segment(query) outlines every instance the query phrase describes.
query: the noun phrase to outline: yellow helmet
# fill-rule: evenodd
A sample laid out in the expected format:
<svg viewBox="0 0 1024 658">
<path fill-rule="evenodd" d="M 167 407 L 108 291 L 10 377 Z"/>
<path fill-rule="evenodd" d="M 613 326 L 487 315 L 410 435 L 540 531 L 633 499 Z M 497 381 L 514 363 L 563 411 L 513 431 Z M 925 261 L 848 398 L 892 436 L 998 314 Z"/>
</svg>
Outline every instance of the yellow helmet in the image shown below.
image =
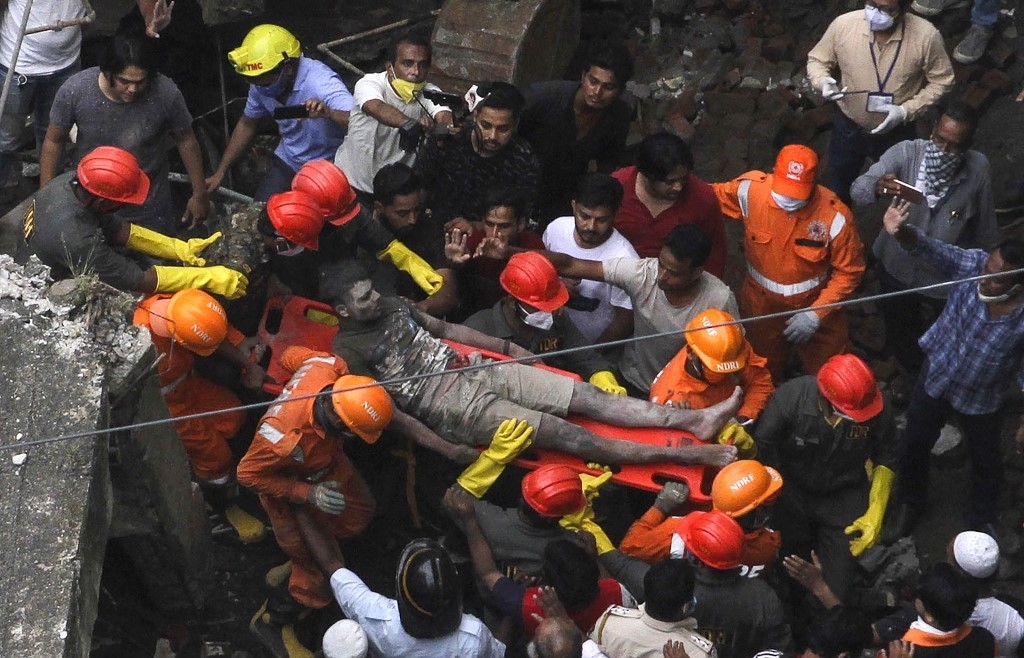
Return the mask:
<svg viewBox="0 0 1024 658">
<path fill-rule="evenodd" d="M 227 57 L 239 74 L 248 77 L 255 77 L 273 70 L 286 60 L 297 58 L 301 55 L 301 45 L 295 36 L 283 27 L 271 24 L 261 24 L 250 30 L 239 47 L 229 52 Z"/>
</svg>

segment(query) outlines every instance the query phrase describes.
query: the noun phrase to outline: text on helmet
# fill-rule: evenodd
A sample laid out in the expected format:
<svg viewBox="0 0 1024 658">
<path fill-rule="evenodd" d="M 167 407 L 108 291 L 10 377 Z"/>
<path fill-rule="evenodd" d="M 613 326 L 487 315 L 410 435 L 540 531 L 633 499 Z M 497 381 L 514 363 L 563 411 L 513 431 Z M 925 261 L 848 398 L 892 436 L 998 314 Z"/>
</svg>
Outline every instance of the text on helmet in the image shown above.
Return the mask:
<svg viewBox="0 0 1024 658">
<path fill-rule="evenodd" d="M 363 401 L 362 406 L 363 410 L 374 420 L 377 421 L 381 420 L 381 416 L 377 410 L 371 405 L 367 401 Z"/>
<path fill-rule="evenodd" d="M 753 475 L 746 475 L 729 485 L 730 490 L 737 491 L 741 489 L 745 486 L 752 483 L 754 479 Z"/>
<path fill-rule="evenodd" d="M 212 336 L 207 332 L 200 327 L 197 323 L 193 323 L 191 327 L 192 333 L 205 343 L 209 343 L 212 342 Z"/>
<path fill-rule="evenodd" d="M 708 317 L 705 316 L 701 318 L 701 322 L 704 327 L 709 335 L 713 336 L 717 335 L 716 329 L 712 326 L 713 324 Z"/>
</svg>

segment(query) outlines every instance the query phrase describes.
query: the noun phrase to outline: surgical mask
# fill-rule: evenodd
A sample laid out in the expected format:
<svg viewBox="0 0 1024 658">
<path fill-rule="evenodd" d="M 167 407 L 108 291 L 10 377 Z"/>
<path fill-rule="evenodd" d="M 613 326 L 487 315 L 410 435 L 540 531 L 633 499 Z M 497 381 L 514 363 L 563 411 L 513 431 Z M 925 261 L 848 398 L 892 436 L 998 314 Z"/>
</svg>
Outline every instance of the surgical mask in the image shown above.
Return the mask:
<svg viewBox="0 0 1024 658">
<path fill-rule="evenodd" d="M 518 314 L 526 325 L 545 331 L 550 330 L 553 325 L 553 316 L 552 312 L 540 311 L 529 312 L 517 303 Z"/>
<path fill-rule="evenodd" d="M 803 208 L 808 204 L 808 199 L 798 199 L 782 195 L 771 190 L 771 195 L 773 199 L 779 206 L 781 208 L 787 212 L 794 212 Z"/>
<path fill-rule="evenodd" d="M 392 70 L 392 74 L 391 86 L 399 96 L 405 103 L 412 103 L 416 95 L 426 86 L 426 82 L 413 83 L 397 77 Z"/>
<path fill-rule="evenodd" d="M 1021 291 L 1021 284 L 1016 284 L 1011 287 L 1008 291 L 1001 295 L 991 296 L 985 295 L 981 292 L 980 281 L 977 291 L 978 299 L 984 303 L 1000 303 L 1006 301 Z"/>
<path fill-rule="evenodd" d="M 875 7 L 865 6 L 864 10 L 870 31 L 885 31 L 891 29 L 896 19 Z"/>
<path fill-rule="evenodd" d="M 275 98 L 281 94 L 285 89 L 285 80 L 284 82 L 285 72 L 283 67 L 274 83 L 265 86 L 253 85 L 257 93 L 266 97 Z"/>
</svg>

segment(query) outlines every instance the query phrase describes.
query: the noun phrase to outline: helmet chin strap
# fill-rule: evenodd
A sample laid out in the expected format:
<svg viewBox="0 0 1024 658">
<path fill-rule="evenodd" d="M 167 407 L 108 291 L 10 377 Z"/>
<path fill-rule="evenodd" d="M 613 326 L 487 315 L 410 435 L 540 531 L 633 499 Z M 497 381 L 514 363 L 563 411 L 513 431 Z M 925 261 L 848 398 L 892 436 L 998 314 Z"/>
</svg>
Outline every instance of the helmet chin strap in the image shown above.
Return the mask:
<svg viewBox="0 0 1024 658">
<path fill-rule="evenodd" d="M 979 281 L 979 286 L 977 294 L 980 301 L 984 303 L 999 303 L 1004 302 L 1016 295 L 1021 291 L 1021 284 L 1016 284 L 1004 293 L 1000 295 L 992 296 L 984 295 L 981 291 Z"/>
</svg>

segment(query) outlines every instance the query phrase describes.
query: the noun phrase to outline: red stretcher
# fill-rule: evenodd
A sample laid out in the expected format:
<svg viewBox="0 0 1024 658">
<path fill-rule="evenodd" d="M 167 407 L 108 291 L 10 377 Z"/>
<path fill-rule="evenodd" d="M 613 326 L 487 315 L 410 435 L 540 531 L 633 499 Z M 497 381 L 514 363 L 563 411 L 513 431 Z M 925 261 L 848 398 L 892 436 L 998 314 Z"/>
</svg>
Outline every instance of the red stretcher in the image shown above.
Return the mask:
<svg viewBox="0 0 1024 658">
<path fill-rule="evenodd" d="M 298 296 L 277 297 L 268 299 L 257 333 L 268 349 L 261 360 L 268 374 L 276 382 L 264 384 L 264 391 L 278 395 L 291 375 L 280 364 L 278 355 L 290 345 L 299 345 L 322 351 L 330 351 L 333 339 L 338 330 L 337 318 L 331 306 Z M 626 486 L 657 492 L 666 481 L 685 481 L 690 487 L 690 503 L 700 506 L 710 505 L 710 488 L 716 469 L 703 465 L 647 464 L 624 464 L 613 468 L 613 481 Z M 623 428 L 577 415 L 571 415 L 566 419 L 605 438 L 654 445 L 682 446 L 703 443 L 689 432 L 660 428 Z M 531 470 L 545 464 L 564 464 L 582 473 L 599 474 L 578 457 L 555 451 L 531 446 L 514 463 Z M 493 360 L 508 360 L 507 356 L 446 340 L 447 344 L 464 356 L 476 351 Z M 576 380 L 582 379 L 577 375 L 542 364 L 535 365 Z"/>
</svg>

